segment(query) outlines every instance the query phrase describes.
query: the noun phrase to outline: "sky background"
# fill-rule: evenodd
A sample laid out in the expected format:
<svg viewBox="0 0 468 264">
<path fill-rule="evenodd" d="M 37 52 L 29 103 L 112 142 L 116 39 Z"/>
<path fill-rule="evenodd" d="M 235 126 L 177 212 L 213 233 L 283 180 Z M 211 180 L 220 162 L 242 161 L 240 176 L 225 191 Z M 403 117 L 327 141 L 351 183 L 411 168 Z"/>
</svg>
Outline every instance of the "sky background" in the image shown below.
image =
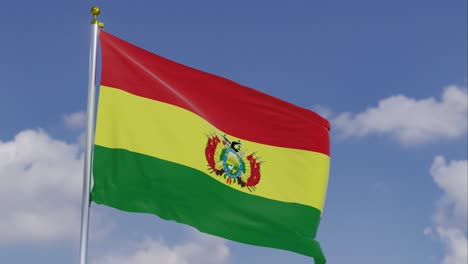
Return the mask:
<svg viewBox="0 0 468 264">
<path fill-rule="evenodd" d="M 467 264 L 467 1 L 400 0 L 388 1 L 234 1 L 87 1 L 18 1 L 2 1 L 0 16 L 0 123 L 0 263 L 78 263 L 83 154 L 84 111 L 86 107 L 91 6 L 100 5 L 106 31 L 150 51 L 184 64 L 219 75 L 320 113 L 332 122 L 331 168 L 327 200 L 317 238 L 321 243 L 329 263 L 384 264 L 404 263 L 425 264 Z M 261 264 L 304 264 L 314 262 L 311 258 L 280 250 L 245 245 L 201 234 L 192 228 L 144 214 L 130 214 L 92 203 L 89 249 L 90 264 Z"/>
</svg>

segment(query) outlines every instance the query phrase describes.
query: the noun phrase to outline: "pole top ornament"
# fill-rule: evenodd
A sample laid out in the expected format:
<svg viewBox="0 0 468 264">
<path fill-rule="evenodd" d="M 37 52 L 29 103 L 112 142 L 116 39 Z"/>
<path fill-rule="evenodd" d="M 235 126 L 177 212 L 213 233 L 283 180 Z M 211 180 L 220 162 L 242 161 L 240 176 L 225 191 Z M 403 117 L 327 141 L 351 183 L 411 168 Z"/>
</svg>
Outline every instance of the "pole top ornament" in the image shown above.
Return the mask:
<svg viewBox="0 0 468 264">
<path fill-rule="evenodd" d="M 98 21 L 97 18 L 97 17 L 100 13 L 100 8 L 96 6 L 93 6 L 90 11 L 93 16 L 93 21 L 92 19 L 91 24 L 98 24 L 99 27 L 102 28 L 104 27 L 104 23 Z"/>
<path fill-rule="evenodd" d="M 100 13 L 100 8 L 96 6 L 93 6 L 91 9 L 91 14 L 96 18 Z"/>
</svg>

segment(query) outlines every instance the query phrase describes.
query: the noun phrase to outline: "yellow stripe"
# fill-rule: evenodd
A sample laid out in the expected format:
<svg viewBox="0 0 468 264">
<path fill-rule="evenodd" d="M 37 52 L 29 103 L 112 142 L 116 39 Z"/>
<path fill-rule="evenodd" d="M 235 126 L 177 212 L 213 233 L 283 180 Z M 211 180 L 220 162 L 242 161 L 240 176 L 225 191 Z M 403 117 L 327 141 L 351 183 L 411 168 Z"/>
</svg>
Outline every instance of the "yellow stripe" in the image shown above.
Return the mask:
<svg viewBox="0 0 468 264">
<path fill-rule="evenodd" d="M 180 107 L 141 97 L 113 88 L 101 86 L 99 101 L 95 144 L 106 147 L 125 149 L 184 165 L 205 172 L 215 179 L 226 184 L 224 179 L 208 172 L 205 150 L 207 140 L 206 133 L 215 132 L 220 135 L 224 134 L 199 116 Z M 247 154 L 254 152 L 265 162 L 261 166 L 261 179 L 255 192 L 250 192 L 246 188 L 242 188 L 237 184 L 230 184 L 231 187 L 243 192 L 271 199 L 308 205 L 316 208 L 322 211 L 327 187 L 329 168 L 329 157 L 321 153 L 273 146 L 257 143 L 241 139 L 243 150 L 247 150 Z M 227 135 L 232 141 L 238 138 Z"/>
</svg>

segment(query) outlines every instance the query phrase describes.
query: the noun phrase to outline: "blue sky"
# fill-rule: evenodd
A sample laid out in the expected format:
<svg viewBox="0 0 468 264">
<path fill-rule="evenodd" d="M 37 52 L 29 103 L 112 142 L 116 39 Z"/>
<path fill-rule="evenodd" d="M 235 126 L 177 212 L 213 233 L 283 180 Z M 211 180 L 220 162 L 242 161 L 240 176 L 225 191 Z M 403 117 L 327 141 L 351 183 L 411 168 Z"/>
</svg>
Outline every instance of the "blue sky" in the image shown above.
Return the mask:
<svg viewBox="0 0 468 264">
<path fill-rule="evenodd" d="M 81 194 L 83 113 L 86 107 L 90 17 L 89 10 L 92 5 L 101 6 L 105 30 L 160 55 L 202 70 L 219 75 L 321 113 L 332 122 L 331 170 L 327 200 L 318 237 L 330 263 L 384 264 L 389 263 L 466 264 L 467 218 L 467 2 L 462 0 L 444 1 L 421 0 L 405 1 L 238 1 L 234 3 L 187 1 L 19 1 L 3 2 L 0 11 L 0 31 L 4 34 L 0 46 L 0 207 L 0 263 L 78 263 L 80 198 Z M 92 264 L 128 263 L 209 264 L 312 263 L 312 259 L 284 251 L 245 245 L 200 234 L 193 229 L 148 215 L 126 213 L 93 204 L 91 215 L 90 260 Z"/>
</svg>

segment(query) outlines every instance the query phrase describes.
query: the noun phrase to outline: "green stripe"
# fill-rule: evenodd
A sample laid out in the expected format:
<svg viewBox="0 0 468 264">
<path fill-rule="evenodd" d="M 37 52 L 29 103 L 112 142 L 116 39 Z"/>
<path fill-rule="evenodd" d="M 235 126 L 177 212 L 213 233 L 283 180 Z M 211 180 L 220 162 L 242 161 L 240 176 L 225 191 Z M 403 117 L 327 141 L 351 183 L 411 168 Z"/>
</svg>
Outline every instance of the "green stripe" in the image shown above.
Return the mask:
<svg viewBox="0 0 468 264">
<path fill-rule="evenodd" d="M 243 193 L 217 181 L 203 172 L 178 164 L 121 149 L 112 149 L 99 146 L 95 146 L 94 153 L 94 185 L 92 193 L 92 200 L 97 203 L 107 205 L 124 211 L 149 213 L 157 215 L 163 219 L 172 220 L 192 226 L 203 232 L 248 244 L 277 248 L 292 251 L 315 258 L 316 263 L 325 263 L 323 254 L 319 244 L 314 238 L 320 221 L 320 211 L 315 208 L 300 204 L 283 202 Z"/>
</svg>

